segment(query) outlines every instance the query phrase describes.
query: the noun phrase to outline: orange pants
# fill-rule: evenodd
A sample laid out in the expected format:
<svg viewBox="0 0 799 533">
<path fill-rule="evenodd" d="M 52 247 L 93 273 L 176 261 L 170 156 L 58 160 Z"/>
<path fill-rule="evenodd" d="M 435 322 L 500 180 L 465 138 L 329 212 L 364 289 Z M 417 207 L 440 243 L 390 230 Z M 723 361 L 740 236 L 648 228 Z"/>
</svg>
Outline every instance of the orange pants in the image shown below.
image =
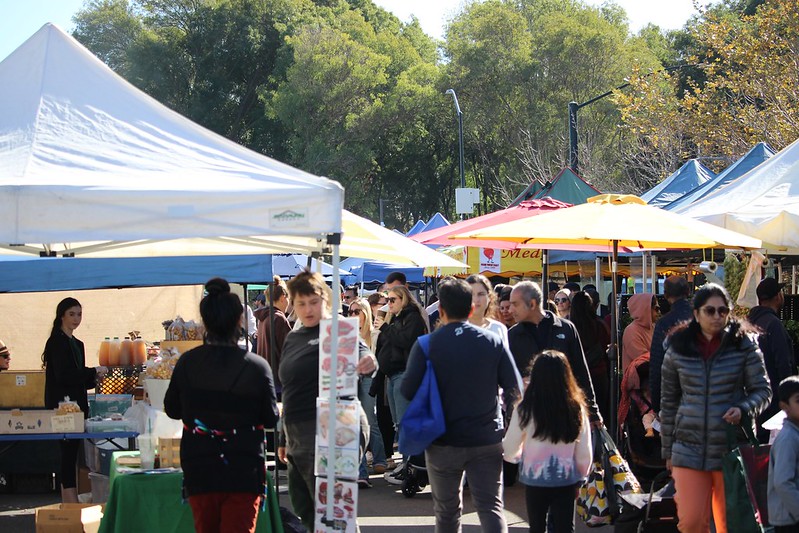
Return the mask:
<svg viewBox="0 0 799 533">
<path fill-rule="evenodd" d="M 678 528 L 681 533 L 706 533 L 710 530 L 709 525 L 710 512 L 712 508 L 716 533 L 727 533 L 726 516 L 726 508 L 723 475 L 721 471 L 703 471 L 680 467 L 673 467 L 672 474 L 675 484 L 675 499 L 679 521 Z"/>
</svg>

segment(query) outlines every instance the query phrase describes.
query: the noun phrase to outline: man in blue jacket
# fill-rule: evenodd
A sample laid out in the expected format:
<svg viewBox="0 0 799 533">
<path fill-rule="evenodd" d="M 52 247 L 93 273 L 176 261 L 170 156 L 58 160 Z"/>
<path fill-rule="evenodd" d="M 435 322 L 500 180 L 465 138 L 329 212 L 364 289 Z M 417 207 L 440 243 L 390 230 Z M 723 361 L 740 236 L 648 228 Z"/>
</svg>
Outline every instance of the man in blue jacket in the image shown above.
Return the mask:
<svg viewBox="0 0 799 533">
<path fill-rule="evenodd" d="M 796 366 L 792 341 L 778 314 L 784 304 L 783 285 L 773 278 L 763 278 L 756 290 L 759 305 L 751 309 L 747 319 L 759 330 L 758 344 L 763 354 L 764 362 L 773 392 L 782 380 L 796 373 Z M 769 440 L 769 431 L 761 428 L 762 423 L 766 421 L 779 411 L 779 402 L 776 394 L 773 394 L 771 404 L 758 417 L 758 440 L 765 443 Z"/>
<path fill-rule="evenodd" d="M 512 357 L 497 334 L 470 324 L 467 320 L 472 311 L 472 288 L 463 280 L 445 278 L 438 288 L 441 327 L 430 335 L 428 356 L 435 372 L 446 423 L 446 432 L 426 450 L 425 457 L 433 498 L 437 533 L 461 531 L 462 487 L 464 473 L 468 477 L 469 487 L 484 532 L 508 532 L 503 510 L 502 477 L 502 441 L 504 430 L 497 390 L 502 388 L 505 401 L 511 403 L 517 399 L 523 385 Z M 418 342 L 412 347 L 401 388 L 402 394 L 410 401 L 416 393 L 426 372 L 426 358 Z"/>
<path fill-rule="evenodd" d="M 664 280 L 664 295 L 670 306 L 670 310 L 657 321 L 654 328 L 650 352 L 650 387 L 653 411 L 657 414 L 660 410 L 661 382 L 661 370 L 666 350 L 664 343 L 670 331 L 679 323 L 690 320 L 693 316 L 691 305 L 688 300 L 689 292 L 689 286 L 687 280 L 681 276 L 673 275 Z"/>
</svg>

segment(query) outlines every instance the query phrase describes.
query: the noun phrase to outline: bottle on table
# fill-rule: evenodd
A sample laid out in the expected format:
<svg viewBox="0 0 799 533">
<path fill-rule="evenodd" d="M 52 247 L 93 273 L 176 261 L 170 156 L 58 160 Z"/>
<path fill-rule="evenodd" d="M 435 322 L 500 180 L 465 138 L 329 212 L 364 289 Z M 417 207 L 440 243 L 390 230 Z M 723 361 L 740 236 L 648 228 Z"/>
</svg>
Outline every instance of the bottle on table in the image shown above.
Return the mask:
<svg viewBox="0 0 799 533">
<path fill-rule="evenodd" d="M 120 366 L 120 351 L 121 345 L 119 337 L 114 337 L 109 346 L 109 366 Z"/>
<path fill-rule="evenodd" d="M 109 360 L 110 352 L 110 346 L 111 342 L 110 337 L 105 337 L 105 339 L 101 342 L 98 355 L 99 361 L 99 366 L 109 366 L 110 364 Z"/>
<path fill-rule="evenodd" d="M 132 342 L 130 337 L 126 336 L 120 343 L 119 360 L 119 366 L 127 366 L 131 365 L 132 346 Z"/>
</svg>

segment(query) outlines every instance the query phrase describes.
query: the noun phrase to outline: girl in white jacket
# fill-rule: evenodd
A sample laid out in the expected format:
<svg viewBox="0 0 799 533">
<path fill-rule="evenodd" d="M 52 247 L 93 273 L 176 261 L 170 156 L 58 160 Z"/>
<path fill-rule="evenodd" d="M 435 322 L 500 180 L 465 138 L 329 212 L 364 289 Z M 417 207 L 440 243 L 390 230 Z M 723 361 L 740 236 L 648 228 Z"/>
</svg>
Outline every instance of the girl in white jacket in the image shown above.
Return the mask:
<svg viewBox="0 0 799 533">
<path fill-rule="evenodd" d="M 530 532 L 545 532 L 549 512 L 554 533 L 570 533 L 574 531 L 574 507 L 578 486 L 588 474 L 592 461 L 592 448 L 590 428 L 584 394 L 577 384 L 567 359 L 562 353 L 554 350 L 545 350 L 534 357 L 531 363 L 530 383 L 521 402 L 514 411 L 503 444 L 506 462 L 520 463 L 519 479 L 526 487 L 526 502 Z"/>
</svg>

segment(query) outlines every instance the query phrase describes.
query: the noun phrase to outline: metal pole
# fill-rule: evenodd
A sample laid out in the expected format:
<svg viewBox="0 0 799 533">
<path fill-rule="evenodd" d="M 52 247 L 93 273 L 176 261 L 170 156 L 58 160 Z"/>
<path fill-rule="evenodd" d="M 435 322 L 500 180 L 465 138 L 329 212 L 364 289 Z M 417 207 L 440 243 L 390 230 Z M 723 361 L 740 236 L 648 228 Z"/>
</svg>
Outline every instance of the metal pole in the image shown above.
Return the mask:
<svg viewBox="0 0 799 533">
<path fill-rule="evenodd" d="M 381 227 L 385 227 L 384 218 L 384 201 L 381 197 L 379 200 L 379 223 Z"/>
<path fill-rule="evenodd" d="M 544 249 L 542 251 L 542 287 L 541 287 L 543 294 L 545 300 L 548 299 L 548 274 L 548 250 Z"/>
<path fill-rule="evenodd" d="M 332 320 L 330 336 L 331 343 L 330 389 L 328 394 L 329 408 L 327 454 L 327 469 L 326 478 L 329 495 L 333 494 L 332 490 L 335 486 L 335 439 L 330 437 L 335 434 L 336 427 L 337 388 L 338 342 L 339 322 L 341 305 L 340 300 L 340 293 L 335 292 L 340 290 L 340 275 L 339 271 L 340 261 L 340 253 L 339 249 L 340 237 L 337 237 L 332 246 L 333 256 L 332 260 L 333 270 L 332 284 L 334 289 L 332 296 Z M 335 531 L 333 526 L 335 518 L 333 506 L 333 498 L 329 496 L 325 507 L 325 519 L 324 523 L 327 531 Z"/>
<path fill-rule="evenodd" d="M 576 173 L 578 173 L 579 162 L 578 161 L 578 140 L 577 117 L 577 112 L 581 105 L 573 101 L 568 103 L 568 122 L 569 144 L 569 158 L 568 156 L 569 167 Z"/>
<path fill-rule="evenodd" d="M 458 119 L 459 131 L 459 160 L 460 182 L 461 188 L 465 188 L 464 158 L 463 135 L 463 114 L 461 110 L 455 90 L 451 88 L 444 93 L 452 95 L 455 108 Z"/>
<path fill-rule="evenodd" d="M 611 378 L 610 381 L 610 421 L 608 429 L 613 437 L 617 440 L 618 434 L 617 419 L 619 378 L 618 373 L 619 356 L 618 341 L 618 306 L 616 300 L 618 292 L 617 272 L 618 270 L 618 241 L 613 240 L 613 251 L 611 261 L 612 289 L 613 293 L 611 309 L 611 342 L 609 350 Z"/>
</svg>

